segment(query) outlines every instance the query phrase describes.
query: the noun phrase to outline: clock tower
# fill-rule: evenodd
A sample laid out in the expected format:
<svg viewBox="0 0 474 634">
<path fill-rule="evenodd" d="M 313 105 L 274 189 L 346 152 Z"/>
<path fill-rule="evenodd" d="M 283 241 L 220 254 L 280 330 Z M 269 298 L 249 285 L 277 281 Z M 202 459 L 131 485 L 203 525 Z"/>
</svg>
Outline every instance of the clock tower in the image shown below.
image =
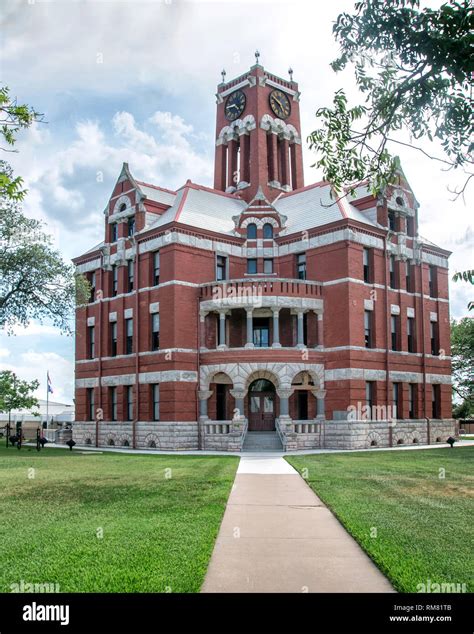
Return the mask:
<svg viewBox="0 0 474 634">
<path fill-rule="evenodd" d="M 226 82 L 223 70 L 223 80 L 217 87 L 216 147 L 215 154 L 214 188 L 229 193 L 234 193 L 250 203 L 260 187 L 270 203 L 280 194 L 303 187 L 303 173 L 298 84 L 292 80 L 292 70 L 288 81 L 266 71 L 260 64 L 256 53 L 257 62 L 248 72 Z"/>
</svg>

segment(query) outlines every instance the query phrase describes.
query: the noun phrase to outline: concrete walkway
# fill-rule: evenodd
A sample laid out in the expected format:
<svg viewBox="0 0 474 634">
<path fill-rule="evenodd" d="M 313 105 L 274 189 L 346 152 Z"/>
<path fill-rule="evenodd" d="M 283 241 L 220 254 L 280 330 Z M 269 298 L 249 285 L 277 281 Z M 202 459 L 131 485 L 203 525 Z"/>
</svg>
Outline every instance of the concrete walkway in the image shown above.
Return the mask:
<svg viewBox="0 0 474 634">
<path fill-rule="evenodd" d="M 393 592 L 393 587 L 289 463 L 280 457 L 262 455 L 242 458 L 240 463 L 202 590 L 208 592 Z"/>
</svg>

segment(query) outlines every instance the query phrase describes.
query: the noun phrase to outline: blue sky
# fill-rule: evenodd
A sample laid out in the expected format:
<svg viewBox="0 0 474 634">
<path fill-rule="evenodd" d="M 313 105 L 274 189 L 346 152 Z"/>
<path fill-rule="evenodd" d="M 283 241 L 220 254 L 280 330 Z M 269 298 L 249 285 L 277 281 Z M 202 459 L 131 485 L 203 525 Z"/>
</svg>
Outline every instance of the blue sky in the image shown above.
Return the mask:
<svg viewBox="0 0 474 634">
<path fill-rule="evenodd" d="M 338 53 L 330 29 L 341 10 L 350 10 L 352 3 L 339 0 L 323 3 L 310 0 L 217 2 L 147 1 L 21 1 L 2 0 L 1 76 L 19 101 L 29 103 L 45 115 L 45 122 L 20 135 L 17 155 L 11 155 L 11 164 L 24 178 L 30 192 L 24 205 L 27 214 L 45 221 L 64 257 L 70 259 L 103 240 L 103 210 L 124 160 L 136 177 L 169 188 L 179 187 L 188 179 L 207 185 L 212 185 L 216 87 L 224 66 L 228 79 L 245 71 L 254 61 L 254 49 L 260 49 L 262 65 L 284 77 L 290 64 L 301 89 L 302 138 L 316 127 L 314 113 L 319 106 L 329 105 L 334 91 L 341 87 L 357 100 L 351 71 L 336 76 L 328 66 Z M 447 188 L 461 183 L 463 174 L 442 172 L 437 165 L 412 150 L 396 148 L 405 172 L 420 203 L 421 235 L 453 252 L 451 270 L 472 267 L 472 222 L 469 211 L 469 195 L 454 202 Z M 0 333 L 0 367 L 14 370 L 24 378 L 41 380 L 38 396 L 44 399 L 46 370 L 50 371 L 57 401 L 73 401 L 73 338 L 62 336 L 50 326 L 33 324 L 12 338 Z M 451 284 L 452 314 L 456 319 L 466 314 L 469 288 Z M 314 159 L 307 149 L 304 154 L 306 183 L 317 181 L 321 176 L 310 167 Z"/>
</svg>

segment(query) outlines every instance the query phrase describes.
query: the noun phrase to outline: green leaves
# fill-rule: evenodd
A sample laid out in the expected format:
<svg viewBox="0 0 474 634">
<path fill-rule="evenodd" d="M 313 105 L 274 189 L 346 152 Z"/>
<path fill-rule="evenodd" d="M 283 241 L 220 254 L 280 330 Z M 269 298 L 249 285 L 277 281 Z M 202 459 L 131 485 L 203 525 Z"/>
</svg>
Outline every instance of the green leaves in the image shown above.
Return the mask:
<svg viewBox="0 0 474 634">
<path fill-rule="evenodd" d="M 76 296 L 76 283 L 73 266 L 65 263 L 59 253 L 51 245 L 51 238 L 44 231 L 41 222 L 25 217 L 18 204 L 6 199 L 0 200 L 0 327 L 11 333 L 14 325 L 19 324 L 26 327 L 32 318 L 41 322 L 46 319 L 51 321 L 65 332 L 71 332 Z M 84 282 L 78 282 L 79 299 L 85 300 L 87 288 Z"/>
<path fill-rule="evenodd" d="M 451 323 L 451 345 L 453 389 L 462 400 L 468 400 L 474 407 L 474 383 L 472 374 L 474 365 L 474 319 L 466 317 L 456 322 L 454 319 Z"/>
<path fill-rule="evenodd" d="M 11 371 L 0 371 L 0 411 L 2 413 L 17 409 L 30 409 L 38 406 L 38 401 L 31 393 L 39 387 L 39 382 L 36 380 L 29 382 L 21 380 Z"/>
<path fill-rule="evenodd" d="M 336 93 L 332 108 L 320 108 L 316 114 L 321 126 L 309 136 L 310 146 L 318 156 L 315 166 L 323 168 L 324 178 L 334 183 L 337 192 L 341 192 L 345 183 L 365 179 L 375 194 L 392 182 L 394 162 L 387 149 L 387 144 L 399 142 L 393 133 L 405 128 L 414 139 L 440 139 L 446 158 L 437 159 L 453 168 L 472 166 L 471 143 L 472 114 L 471 77 L 473 68 L 470 47 L 470 33 L 474 25 L 474 19 L 468 0 L 447 2 L 437 9 L 420 8 L 417 0 L 366 0 L 355 4 L 355 14 L 341 13 L 332 29 L 340 46 L 340 55 L 331 65 L 335 72 L 343 70 L 349 63 L 353 64 L 357 86 L 366 97 L 365 105 L 349 107 L 343 91 Z"/>
</svg>

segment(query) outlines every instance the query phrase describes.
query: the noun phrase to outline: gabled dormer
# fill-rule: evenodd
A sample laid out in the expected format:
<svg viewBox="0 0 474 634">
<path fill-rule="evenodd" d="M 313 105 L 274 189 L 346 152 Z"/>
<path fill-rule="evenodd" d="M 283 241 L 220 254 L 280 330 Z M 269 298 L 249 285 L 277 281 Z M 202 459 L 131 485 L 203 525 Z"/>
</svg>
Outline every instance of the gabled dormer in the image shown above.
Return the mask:
<svg viewBox="0 0 474 634">
<path fill-rule="evenodd" d="M 124 163 L 120 174 L 104 212 L 106 218 L 105 225 L 105 243 L 113 244 L 132 237 L 137 233 L 146 229 L 153 224 L 157 217 L 165 212 L 174 203 L 176 192 L 138 181 L 132 176 L 127 163 Z"/>
<path fill-rule="evenodd" d="M 233 217 L 235 225 L 235 234 L 246 239 L 248 246 L 255 246 L 256 241 L 261 241 L 274 240 L 285 227 L 286 217 L 278 212 L 274 206 L 265 196 L 260 186 L 255 196 L 238 216 Z"/>
</svg>

